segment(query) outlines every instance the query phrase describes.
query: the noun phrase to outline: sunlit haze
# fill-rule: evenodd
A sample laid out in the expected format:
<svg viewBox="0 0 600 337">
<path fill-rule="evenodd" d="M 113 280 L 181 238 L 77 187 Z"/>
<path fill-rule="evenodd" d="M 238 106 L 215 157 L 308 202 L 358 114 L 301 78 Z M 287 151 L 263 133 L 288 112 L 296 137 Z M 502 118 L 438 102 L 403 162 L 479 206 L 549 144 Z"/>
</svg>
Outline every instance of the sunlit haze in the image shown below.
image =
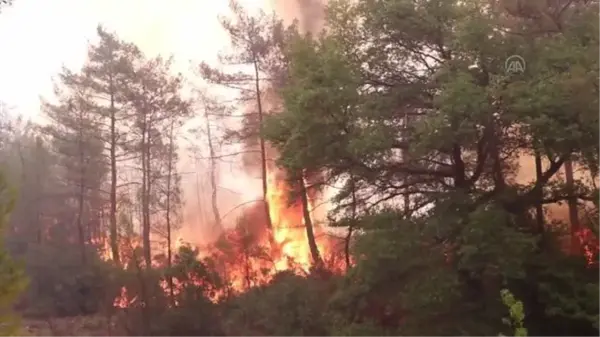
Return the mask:
<svg viewBox="0 0 600 337">
<path fill-rule="evenodd" d="M 74 70 L 79 69 L 85 60 L 88 42 L 95 42 L 97 25 L 101 24 L 110 31 L 117 33 L 120 38 L 135 43 L 149 57 L 160 55 L 174 57 L 173 71 L 182 73 L 190 80 L 194 80 L 191 66 L 202 61 L 215 62 L 218 52 L 228 46 L 228 40 L 218 21 L 218 15 L 228 14 L 228 1 L 179 0 L 175 1 L 143 0 L 82 0 L 15 0 L 13 6 L 5 8 L 0 19 L 0 45 L 2 49 L 0 56 L 0 100 L 8 106 L 11 113 L 21 115 L 28 119 L 40 119 L 40 96 L 51 99 L 53 80 L 63 65 Z M 242 201 L 256 199 L 260 184 L 255 177 L 249 177 L 240 171 L 239 164 L 222 164 L 221 185 L 226 196 L 232 190 Z M 197 181 L 193 174 L 184 178 L 184 188 L 188 204 L 196 198 L 192 186 Z M 241 0 L 241 4 L 251 12 L 264 6 L 267 11 L 270 3 L 264 0 Z M 190 160 L 184 161 L 183 170 L 188 172 L 198 170 Z M 186 217 L 193 218 L 198 211 L 192 209 Z M 227 203 L 235 201 L 223 200 Z"/>
<path fill-rule="evenodd" d="M 58 73 L 63 64 L 76 70 L 84 62 L 88 41 L 95 39 L 97 25 L 102 24 L 109 30 L 117 33 L 121 38 L 135 43 L 149 56 L 160 54 L 166 56 L 175 55 L 175 71 L 188 72 L 190 61 L 214 60 L 218 51 L 226 45 L 227 39 L 217 20 L 218 15 L 227 13 L 228 6 L 227 1 L 208 1 L 186 0 L 169 1 L 149 0 L 88 0 L 84 1 L 70 0 L 45 1 L 41 0 L 16 0 L 14 5 L 5 9 L 0 20 L 0 44 L 2 51 L 0 58 L 0 99 L 17 110 L 20 114 L 33 117 L 39 113 L 39 95 L 49 96 L 52 92 L 52 77 Z M 250 10 L 259 8 L 264 0 L 242 0 L 242 4 Z"/>
</svg>

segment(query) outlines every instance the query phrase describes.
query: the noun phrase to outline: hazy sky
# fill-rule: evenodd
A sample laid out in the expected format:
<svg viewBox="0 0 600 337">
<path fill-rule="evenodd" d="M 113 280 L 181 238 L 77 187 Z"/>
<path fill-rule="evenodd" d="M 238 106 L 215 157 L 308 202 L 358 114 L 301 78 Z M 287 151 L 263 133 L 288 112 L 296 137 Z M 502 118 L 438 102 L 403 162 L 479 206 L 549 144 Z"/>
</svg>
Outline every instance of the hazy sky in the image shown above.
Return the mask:
<svg viewBox="0 0 600 337">
<path fill-rule="evenodd" d="M 203 60 L 210 62 L 216 60 L 216 54 L 228 44 L 228 39 L 219 24 L 217 16 L 228 12 L 228 0 L 24 0 L 14 0 L 14 5 L 4 9 L 0 16 L 0 101 L 4 102 L 17 113 L 34 118 L 39 115 L 40 96 L 52 97 L 52 78 L 60 71 L 62 64 L 77 71 L 85 60 L 88 42 L 95 41 L 96 27 L 100 23 L 123 39 L 137 44 L 148 57 L 160 54 L 166 56 L 175 55 L 174 70 L 190 76 L 190 60 L 196 64 Z M 224 189 L 235 190 L 242 200 L 253 200 L 260 191 L 257 179 L 246 175 L 236 167 L 223 163 L 221 171 L 221 185 Z M 184 175 L 184 186 L 187 202 L 195 202 L 195 176 Z M 246 9 L 253 11 L 264 6 L 269 11 L 270 0 L 238 0 Z M 185 172 L 196 170 L 189 160 L 182 158 Z M 195 212 L 195 207 L 189 211 Z"/>
<path fill-rule="evenodd" d="M 101 23 L 124 39 L 136 43 L 149 57 L 160 53 L 166 56 L 173 54 L 176 59 L 175 70 L 186 73 L 189 68 L 190 61 L 213 60 L 219 50 L 226 45 L 226 38 L 217 21 L 217 15 L 227 13 L 228 0 L 31 0 L 30 0 L 15 0 L 13 6 L 5 9 L 0 15 L 0 99 L 24 115 L 33 116 L 39 113 L 39 95 L 52 95 L 52 77 L 59 71 L 62 64 L 75 69 L 81 66 L 85 58 L 88 41 L 95 39 L 95 27 Z M 267 1 L 261 0 L 241 0 L 242 5 L 251 10 L 258 8 Z"/>
</svg>

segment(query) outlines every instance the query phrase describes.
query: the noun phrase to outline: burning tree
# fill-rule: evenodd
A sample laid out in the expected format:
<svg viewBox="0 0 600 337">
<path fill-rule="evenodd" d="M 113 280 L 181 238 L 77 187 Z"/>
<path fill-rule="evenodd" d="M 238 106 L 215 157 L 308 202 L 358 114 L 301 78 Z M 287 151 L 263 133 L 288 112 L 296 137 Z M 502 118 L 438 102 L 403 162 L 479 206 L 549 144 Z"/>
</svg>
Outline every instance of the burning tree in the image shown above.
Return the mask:
<svg viewBox="0 0 600 337">
<path fill-rule="evenodd" d="M 261 132 L 266 116 L 278 110 L 278 92 L 271 87 L 285 85 L 286 62 L 283 53 L 284 43 L 295 31 L 295 24 L 286 30 L 281 21 L 275 15 L 269 16 L 262 11 L 254 16 L 250 15 L 235 1 L 230 1 L 230 7 L 234 15 L 234 19 L 221 19 L 222 25 L 228 33 L 235 53 L 220 58 L 224 65 L 243 64 L 248 66 L 249 72 L 226 73 L 203 63 L 200 67 L 203 77 L 210 82 L 237 89 L 240 95 L 239 101 L 252 111 L 244 114 L 241 128 L 231 131 L 228 138 L 243 142 L 248 151 L 243 158 L 248 162 L 254 162 L 252 153 L 258 152 L 265 218 L 265 224 L 269 232 L 268 238 L 273 255 L 280 255 L 283 232 L 296 230 L 281 229 L 289 225 L 303 227 L 310 252 L 310 263 L 321 268 L 323 263 L 317 240 L 310 207 L 309 193 L 313 192 L 307 186 L 307 179 L 316 177 L 303 170 L 285 171 L 271 164 L 270 160 L 277 155 L 275 150 L 269 146 Z M 292 219 L 290 223 L 279 223 L 274 219 L 280 210 L 273 210 L 272 202 L 282 202 L 283 200 L 269 200 L 281 189 L 292 192 L 289 186 L 292 186 L 295 193 L 286 195 L 286 199 L 293 195 L 299 200 L 301 219 Z M 293 199 L 291 208 L 296 209 L 298 203 Z M 284 180 L 288 187 L 282 185 Z M 259 151 L 252 151 L 257 147 Z"/>
<path fill-rule="evenodd" d="M 231 0 L 230 7 L 236 19 L 221 18 L 221 24 L 228 33 L 235 53 L 223 56 L 219 59 L 226 65 L 243 64 L 249 68 L 249 72 L 239 72 L 229 73 L 221 71 L 204 63 L 199 66 L 203 77 L 212 83 L 219 84 L 239 90 L 239 102 L 247 106 L 254 111 L 244 114 L 244 127 L 240 130 L 233 131 L 227 136 L 233 140 L 243 142 L 251 149 L 245 157 L 250 162 L 255 163 L 253 153 L 258 153 L 263 200 L 262 204 L 265 215 L 267 229 L 270 231 L 273 227 L 271 216 L 270 206 L 267 200 L 269 163 L 268 146 L 264 138 L 260 136 L 259 130 L 264 118 L 269 112 L 264 96 L 265 89 L 269 82 L 263 78 L 265 74 L 265 66 L 269 56 L 273 51 L 275 46 L 272 37 L 272 33 L 279 21 L 275 16 L 267 16 L 263 11 L 257 16 L 252 16 L 245 12 L 237 1 Z"/>
</svg>

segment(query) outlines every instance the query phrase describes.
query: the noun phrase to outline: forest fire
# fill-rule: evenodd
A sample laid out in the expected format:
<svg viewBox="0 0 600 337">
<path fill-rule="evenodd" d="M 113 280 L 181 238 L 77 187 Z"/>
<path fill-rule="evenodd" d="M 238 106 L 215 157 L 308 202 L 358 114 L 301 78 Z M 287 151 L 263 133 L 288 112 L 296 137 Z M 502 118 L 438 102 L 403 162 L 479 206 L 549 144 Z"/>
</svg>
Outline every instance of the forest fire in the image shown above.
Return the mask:
<svg viewBox="0 0 600 337">
<path fill-rule="evenodd" d="M 303 271 L 308 272 L 312 262 L 311 252 L 310 252 L 301 203 L 294 203 L 290 205 L 288 201 L 289 189 L 284 181 L 273 174 L 269 180 L 270 185 L 274 187 L 269 190 L 267 197 L 270 208 L 270 215 L 273 225 L 273 237 L 281 252 L 275 262 L 274 260 L 275 267 L 278 271 L 290 269 L 298 265 Z M 313 225 L 315 233 L 316 242 L 320 253 L 324 256 L 329 256 L 333 253 L 332 248 L 333 243 L 329 237 L 325 236 L 322 227 Z M 312 205 L 309 199 L 309 209 Z"/>
<path fill-rule="evenodd" d="M 290 190 L 284 179 L 275 174 L 270 174 L 268 182 L 271 187 L 267 194 L 267 199 L 270 209 L 270 216 L 273 227 L 271 241 L 265 223 L 265 217 L 261 203 L 257 204 L 247 210 L 236 227 L 225 231 L 220 239 L 203 252 L 213 260 L 217 269 L 230 285 L 232 291 L 238 293 L 269 282 L 276 273 L 286 270 L 301 274 L 308 274 L 313 263 L 308 241 L 301 203 L 297 202 L 290 203 L 288 198 Z M 336 248 L 336 240 L 332 236 L 328 236 L 324 228 L 313 223 L 316 244 L 327 269 L 332 272 L 340 272 L 342 259 L 338 259 L 339 252 Z"/>
<path fill-rule="evenodd" d="M 308 274 L 312 264 L 312 257 L 308 242 L 301 202 L 289 202 L 290 189 L 282 176 L 272 172 L 268 181 L 270 187 L 267 194 L 267 200 L 270 210 L 270 216 L 273 227 L 270 241 L 263 209 L 261 203 L 247 209 L 234 228 L 226 229 L 217 241 L 206 247 L 189 247 L 197 250 L 199 259 L 207 259 L 211 261 L 211 266 L 227 285 L 227 294 L 244 292 L 253 287 L 268 283 L 276 273 L 286 270 L 301 274 Z M 327 235 L 322 227 L 313 223 L 316 244 L 327 268 L 333 272 L 342 270 L 341 264 L 333 237 Z M 125 269 L 131 266 L 135 249 L 141 247 L 139 237 L 132 240 L 123 240 L 120 246 L 122 267 Z M 116 307 L 125 308 L 136 302 L 136 296 L 130 296 L 124 286 L 112 304 Z M 173 290 L 170 289 L 167 280 L 162 280 L 160 285 L 166 293 L 172 292 L 177 295 L 184 285 L 178 280 L 173 280 Z M 105 260 L 111 260 L 110 248 L 107 240 L 104 240 L 100 251 L 101 257 Z M 186 240 L 180 237 L 174 243 L 172 248 L 175 255 Z M 225 296 L 224 291 L 213 293 L 213 301 Z M 155 258 L 154 267 L 164 267 L 165 262 Z M 192 277 L 188 277 L 188 281 L 196 283 Z"/>
<path fill-rule="evenodd" d="M 584 228 L 576 233 L 576 236 L 579 242 L 581 249 L 581 253 L 585 256 L 587 263 L 588 267 L 597 267 L 598 261 L 598 257 L 600 246 L 596 235 L 588 228 Z"/>
<path fill-rule="evenodd" d="M 210 261 L 210 265 L 227 286 L 208 295 L 214 302 L 231 295 L 244 292 L 254 287 L 266 284 L 279 272 L 286 271 L 307 275 L 313 263 L 308 241 L 301 202 L 289 202 L 290 189 L 285 180 L 279 175 L 271 172 L 268 182 L 270 187 L 266 197 L 270 208 L 270 216 L 273 227 L 272 232 L 272 243 L 269 239 L 263 206 L 259 203 L 247 208 L 235 227 L 225 230 L 217 241 L 206 247 L 191 247 L 184 238 L 178 237 L 174 242 L 172 248 L 176 260 L 180 247 L 187 245 L 197 251 L 199 260 Z M 317 247 L 327 269 L 333 272 L 340 272 L 344 269 L 335 237 L 326 235 L 324 228 L 313 223 Z M 190 274 L 185 276 L 185 280 L 172 279 L 172 288 L 164 277 L 160 281 L 160 286 L 166 294 L 179 295 L 186 286 L 201 286 L 203 281 Z M 132 268 L 136 249 L 141 247 L 141 238 L 135 237 L 131 239 L 122 239 L 120 246 L 122 268 Z M 598 250 L 597 242 L 591 239 L 591 233 L 583 231 L 577 235 L 590 266 L 594 265 Z M 130 295 L 126 287 L 122 287 L 119 294 L 113 301 L 113 306 L 117 308 L 126 308 L 138 302 L 138 295 Z M 100 252 L 102 259 L 111 260 L 110 247 L 107 240 L 102 240 Z M 165 267 L 165 259 L 156 258 L 153 262 L 153 268 Z M 143 261 L 138 261 L 139 266 L 143 266 Z M 175 299 L 172 305 L 179 305 Z"/>
</svg>

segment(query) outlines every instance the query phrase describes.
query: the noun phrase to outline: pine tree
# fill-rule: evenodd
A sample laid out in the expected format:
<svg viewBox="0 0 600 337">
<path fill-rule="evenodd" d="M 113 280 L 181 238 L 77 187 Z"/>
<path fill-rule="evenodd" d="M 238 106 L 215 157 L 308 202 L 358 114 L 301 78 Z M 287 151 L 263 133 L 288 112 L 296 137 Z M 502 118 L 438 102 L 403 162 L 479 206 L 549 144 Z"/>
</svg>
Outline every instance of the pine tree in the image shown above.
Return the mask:
<svg viewBox="0 0 600 337">
<path fill-rule="evenodd" d="M 60 179 L 65 186 L 64 201 L 73 200 L 75 205 L 75 221 L 82 262 L 86 262 L 86 244 L 93 237 L 89 230 L 91 222 L 97 221 L 96 217 L 99 213 L 99 209 L 91 209 L 92 202 L 92 196 L 100 191 L 108 172 L 102 140 L 101 120 L 96 113 L 96 109 L 89 91 L 74 79 L 77 75 L 63 68 L 63 72 L 59 76 L 61 80 L 55 91 L 58 101 L 57 105 L 44 101 L 43 108 L 51 124 L 44 126 L 43 131 L 51 137 L 51 143 L 59 159 L 59 163 L 61 168 Z M 102 207 L 102 204 L 95 203 L 96 206 Z"/>
<path fill-rule="evenodd" d="M 72 79 L 90 90 L 93 96 L 95 106 L 103 127 L 103 138 L 104 147 L 107 151 L 110 164 L 109 219 L 110 244 L 113 258 L 118 264 L 120 260 L 119 251 L 119 233 L 117 224 L 118 182 L 118 162 L 128 161 L 129 154 L 125 151 L 128 140 L 124 131 L 127 126 L 127 121 L 130 117 L 126 105 L 129 103 L 124 95 L 125 87 L 133 75 L 134 63 L 142 56 L 136 45 L 121 40 L 114 34 L 109 32 L 101 26 L 97 26 L 97 32 L 100 40 L 97 44 L 90 47 L 88 53 L 88 58 L 82 70 L 81 77 Z"/>
<path fill-rule="evenodd" d="M 499 331 L 498 317 L 503 313 L 496 294 L 504 281 L 515 291 L 534 295 L 523 297 L 532 333 L 544 334 L 572 323 L 574 334 L 597 334 L 597 265 L 586 265 L 583 257 L 566 256 L 555 243 L 554 229 L 541 236 L 538 228 L 558 221 L 544 221 L 540 207 L 575 199 L 581 204 L 594 199 L 594 188 L 576 174 L 567 182 L 558 173 L 570 159 L 574 168 L 590 166 L 582 158 L 594 158 L 598 142 L 598 33 L 597 1 L 522 1 L 508 12 L 494 7 L 502 2 L 433 0 L 416 2 L 383 0 L 358 2 L 330 1 L 326 37 L 297 39 L 289 48 L 290 82 L 284 86 L 284 111 L 268 118 L 265 129 L 267 138 L 282 153 L 278 163 L 290 170 L 323 171 L 328 181 L 345 184 L 331 201 L 349 223 L 362 230 L 353 247 L 359 261 L 347 276 L 347 285 L 332 302 L 348 320 L 342 319 L 343 334 L 373 319 L 385 331 L 380 334 L 487 334 Z M 507 74 L 503 60 L 516 53 L 528 60 L 524 74 Z M 544 163 L 532 179 L 523 179 L 521 164 L 537 157 Z M 365 311 L 357 316 L 356 305 L 365 305 Z M 386 313 L 374 314 L 384 306 Z M 408 194 L 411 203 L 402 202 Z"/>
<path fill-rule="evenodd" d="M 138 154 L 139 169 L 141 176 L 141 184 L 139 193 L 141 201 L 143 250 L 146 266 L 150 267 L 152 260 L 151 246 L 152 216 L 160 207 L 161 184 L 168 180 L 164 178 L 173 179 L 173 161 L 175 157 L 169 145 L 170 130 L 171 124 L 177 125 L 183 117 L 189 115 L 189 103 L 181 97 L 183 79 L 180 75 L 174 76 L 170 74 L 171 59 L 165 60 L 159 57 L 144 61 L 138 68 L 137 67 L 124 95 L 131 102 L 132 110 L 132 123 L 130 127 L 132 140 L 130 150 Z M 170 174 L 165 173 L 170 170 Z"/>
<path fill-rule="evenodd" d="M 189 130 L 195 137 L 206 137 L 206 145 L 208 149 L 209 173 L 209 180 L 211 192 L 211 207 L 213 218 L 213 224 L 210 229 L 211 237 L 218 237 L 224 230 L 218 203 L 218 191 L 219 187 L 218 182 L 218 158 L 217 153 L 218 141 L 215 135 L 217 128 L 216 121 L 231 114 L 226 104 L 221 103 L 214 97 L 204 91 L 200 91 L 198 99 L 198 107 L 202 112 L 202 116 L 204 120 L 204 127 L 193 128 Z"/>
<path fill-rule="evenodd" d="M 268 146 L 265 140 L 260 134 L 260 128 L 269 109 L 264 96 L 268 83 L 265 77 L 269 65 L 268 61 L 275 46 L 274 32 L 281 22 L 274 16 L 270 16 L 261 11 L 257 16 L 251 16 L 236 0 L 230 0 L 230 8 L 235 16 L 235 20 L 221 18 L 221 24 L 228 34 L 234 51 L 230 54 L 221 56 L 220 61 L 226 65 L 243 65 L 248 67 L 249 71 L 245 72 L 224 72 L 203 63 L 199 67 L 204 78 L 210 82 L 239 90 L 241 103 L 250 105 L 254 111 L 244 114 L 244 124 L 241 130 L 232 131 L 230 135 L 234 139 L 244 143 L 255 152 L 259 152 L 260 174 L 262 185 L 264 211 L 267 222 L 267 231 L 272 232 L 273 226 L 267 201 L 268 181 Z M 271 243 L 274 244 L 272 234 L 269 235 Z M 257 144 L 258 150 L 254 150 Z"/>
</svg>

